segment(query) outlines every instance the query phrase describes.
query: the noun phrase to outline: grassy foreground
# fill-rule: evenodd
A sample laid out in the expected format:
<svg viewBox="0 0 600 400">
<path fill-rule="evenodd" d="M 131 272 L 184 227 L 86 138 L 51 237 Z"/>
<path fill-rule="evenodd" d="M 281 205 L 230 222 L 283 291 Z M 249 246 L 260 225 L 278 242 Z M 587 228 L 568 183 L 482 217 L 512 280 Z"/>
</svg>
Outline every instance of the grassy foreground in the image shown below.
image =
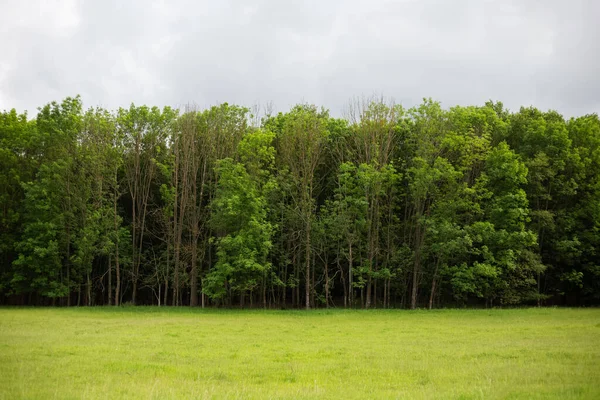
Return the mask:
<svg viewBox="0 0 600 400">
<path fill-rule="evenodd" d="M 172 309 L 168 308 L 18 309 L 2 308 L 0 312 L 0 398 L 144 398 L 423 398 L 521 398 L 600 398 L 600 309 L 451 310 L 429 311 L 253 311 Z"/>
</svg>

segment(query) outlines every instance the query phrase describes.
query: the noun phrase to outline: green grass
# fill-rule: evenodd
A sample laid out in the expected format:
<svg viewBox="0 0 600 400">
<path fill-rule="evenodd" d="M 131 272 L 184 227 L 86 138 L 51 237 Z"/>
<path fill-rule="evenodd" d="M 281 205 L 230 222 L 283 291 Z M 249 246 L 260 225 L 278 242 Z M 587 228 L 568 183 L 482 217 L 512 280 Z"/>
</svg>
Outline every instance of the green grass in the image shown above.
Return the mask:
<svg viewBox="0 0 600 400">
<path fill-rule="evenodd" d="M 3 307 L 0 311 L 0 398 L 12 399 L 25 398 L 156 398 L 337 398 L 456 398 L 460 399 L 501 398 L 533 399 L 600 398 L 600 309 L 441 310 L 437 311 L 252 311 L 151 308 L 10 309 Z"/>
</svg>

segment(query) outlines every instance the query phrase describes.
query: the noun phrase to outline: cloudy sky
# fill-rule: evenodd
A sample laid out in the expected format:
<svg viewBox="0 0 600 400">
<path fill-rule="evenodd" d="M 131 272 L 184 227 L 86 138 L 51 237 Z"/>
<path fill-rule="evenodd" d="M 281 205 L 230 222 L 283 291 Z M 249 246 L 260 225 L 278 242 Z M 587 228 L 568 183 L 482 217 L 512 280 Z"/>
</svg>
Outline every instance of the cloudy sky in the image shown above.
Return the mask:
<svg viewBox="0 0 600 400">
<path fill-rule="evenodd" d="M 224 101 L 246 105 L 273 102 L 278 111 L 302 101 L 326 106 L 337 116 L 353 96 L 383 95 L 410 107 L 426 96 L 441 101 L 444 106 L 478 104 L 490 99 L 503 101 L 511 110 L 525 104 L 559 111 L 569 116 L 600 111 L 600 0 L 430 1 L 327 0 L 313 1 L 251 0 L 241 1 L 84 1 L 0 0 L 0 109 L 15 108 L 35 113 L 37 106 L 80 93 L 86 106 L 116 107 L 137 104 L 178 106 L 190 102 L 206 107 Z"/>
</svg>

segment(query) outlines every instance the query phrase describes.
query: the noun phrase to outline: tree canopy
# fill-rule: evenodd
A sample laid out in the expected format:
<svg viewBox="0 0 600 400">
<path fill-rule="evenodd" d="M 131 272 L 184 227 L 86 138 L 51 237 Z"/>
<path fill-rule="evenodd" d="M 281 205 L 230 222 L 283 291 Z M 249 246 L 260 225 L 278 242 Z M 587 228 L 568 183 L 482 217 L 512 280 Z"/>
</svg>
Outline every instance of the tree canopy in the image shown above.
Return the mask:
<svg viewBox="0 0 600 400">
<path fill-rule="evenodd" d="M 0 112 L 0 303 L 54 305 L 146 304 L 283 307 L 417 307 L 533 305 L 596 305 L 600 303 L 600 122 L 597 114 L 566 119 L 557 112 L 525 107 L 512 113 L 499 102 L 445 109 L 429 98 L 409 110 L 380 98 L 352 100 L 344 118 L 333 118 L 326 109 L 303 103 L 279 114 L 253 115 L 248 108 L 225 103 L 208 109 L 134 106 L 117 110 L 84 109 L 80 96 L 42 106 L 34 120 L 14 110 Z"/>
</svg>

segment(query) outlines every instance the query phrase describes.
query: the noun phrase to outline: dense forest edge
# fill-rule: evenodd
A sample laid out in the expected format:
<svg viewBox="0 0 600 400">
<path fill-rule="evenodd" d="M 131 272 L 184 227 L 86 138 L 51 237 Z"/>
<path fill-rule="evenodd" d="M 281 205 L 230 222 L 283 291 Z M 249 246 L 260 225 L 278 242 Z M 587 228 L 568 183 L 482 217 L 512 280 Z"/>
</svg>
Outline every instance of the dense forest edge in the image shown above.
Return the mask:
<svg viewBox="0 0 600 400">
<path fill-rule="evenodd" d="M 35 119 L 15 110 L 0 112 L 0 304 L 64 306 L 142 304 L 185 306 L 293 308 L 342 307 L 366 308 L 475 307 L 527 305 L 600 305 L 600 121 L 597 114 L 567 119 L 557 112 L 525 107 L 512 113 L 499 102 L 445 109 L 429 98 L 409 110 L 384 98 L 351 99 L 342 118 L 333 118 L 326 109 L 304 103 L 280 113 L 256 106 L 251 109 L 226 103 L 205 109 L 190 105 L 181 108 L 136 106 L 114 110 L 84 108 L 79 96 L 41 106 Z"/>
</svg>

